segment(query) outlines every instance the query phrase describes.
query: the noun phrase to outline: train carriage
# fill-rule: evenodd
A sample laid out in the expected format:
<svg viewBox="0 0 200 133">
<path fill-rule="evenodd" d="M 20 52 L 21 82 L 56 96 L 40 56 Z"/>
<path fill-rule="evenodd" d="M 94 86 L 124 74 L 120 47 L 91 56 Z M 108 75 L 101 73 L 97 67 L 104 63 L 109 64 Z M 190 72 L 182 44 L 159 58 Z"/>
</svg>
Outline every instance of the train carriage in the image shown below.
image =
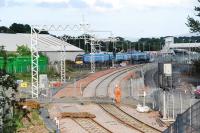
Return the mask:
<svg viewBox="0 0 200 133">
<path fill-rule="evenodd" d="M 149 62 L 150 58 L 149 54 L 144 52 L 139 52 L 135 51 L 131 53 L 116 53 L 116 56 L 113 55 L 113 53 L 97 53 L 93 54 L 94 62 L 97 63 L 103 63 L 112 62 L 113 58 L 114 59 L 116 63 L 117 62 L 119 63 L 124 61 L 128 61 L 132 60 L 134 63 Z M 78 55 L 76 58 L 76 64 L 80 64 L 82 63 L 87 64 L 91 63 L 91 60 L 92 54 L 86 54 L 82 55 Z"/>
<path fill-rule="evenodd" d="M 95 53 L 94 55 L 93 53 L 94 62 L 97 63 L 102 63 L 109 62 L 110 61 L 110 57 L 109 54 L 103 54 Z M 91 61 L 92 55 L 90 54 L 86 54 L 84 55 L 83 56 L 83 63 L 87 64 L 90 63 L 91 63 Z"/>
</svg>

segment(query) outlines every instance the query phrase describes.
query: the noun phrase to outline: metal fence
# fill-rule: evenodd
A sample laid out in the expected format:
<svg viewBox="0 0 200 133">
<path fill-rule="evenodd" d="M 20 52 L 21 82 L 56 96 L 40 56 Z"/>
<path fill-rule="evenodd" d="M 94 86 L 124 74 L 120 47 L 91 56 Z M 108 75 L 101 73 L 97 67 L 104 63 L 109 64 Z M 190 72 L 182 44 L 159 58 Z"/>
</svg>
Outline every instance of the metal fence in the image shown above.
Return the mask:
<svg viewBox="0 0 200 133">
<path fill-rule="evenodd" d="M 165 106 L 166 112 L 166 116 L 167 118 L 172 120 L 179 116 L 179 114 L 181 114 L 189 108 L 190 108 L 190 106 L 197 102 L 197 99 L 193 98 L 189 93 L 190 92 L 186 92 L 178 90 L 172 90 L 168 92 L 167 90 L 165 93 L 165 100 L 166 108 Z M 164 92 L 160 89 L 156 89 L 151 95 L 148 100 L 148 101 L 153 103 L 154 104 L 153 109 L 155 110 L 159 110 L 162 114 L 163 112 L 163 96 Z"/>
<path fill-rule="evenodd" d="M 176 121 L 163 133 L 200 133 L 200 101 L 199 103 L 197 99 L 195 99 L 191 93 L 192 88 L 189 87 L 191 86 L 183 86 L 187 88 L 182 90 L 180 89 L 173 89 L 167 92 L 166 95 L 166 110 L 167 118 L 170 120 L 176 119 Z M 126 92 L 123 92 L 128 96 L 136 100 L 137 101 L 136 105 L 138 103 L 142 104 L 143 100 L 143 97 L 141 97 L 139 91 L 140 93 L 141 88 L 144 88 L 144 80 L 141 76 L 140 78 L 132 79 L 122 82 L 122 86 Z M 150 88 L 151 92 L 147 93 L 146 100 L 146 104 L 151 108 L 158 111 L 163 112 L 163 91 L 159 88 L 155 86 L 156 87 Z M 191 71 L 192 68 L 187 64 L 188 62 L 182 57 L 177 57 L 173 59 L 180 62 L 173 64 L 174 70 L 176 70 L 173 77 L 175 78 L 173 84 L 177 87 L 175 88 L 179 88 L 179 83 L 180 75 L 178 72 L 184 73 L 186 71 Z M 145 72 L 154 68 L 157 69 L 156 65 L 152 65 L 145 68 L 143 68 L 143 72 L 146 73 Z M 167 61 L 167 57 L 164 61 L 165 62 Z M 190 57 L 190 59 L 195 59 L 191 57 Z M 170 57 L 169 60 L 170 62 Z M 150 80 L 152 79 L 147 79 Z"/>
<path fill-rule="evenodd" d="M 157 56 L 159 57 L 155 58 L 155 61 L 162 62 L 175 62 L 181 64 L 191 64 L 192 62 L 192 60 L 196 60 L 200 59 L 200 55 L 199 53 L 197 54 L 183 55 L 167 55 Z"/>
<path fill-rule="evenodd" d="M 199 101 L 193 105 L 189 108 L 183 113 L 178 115 L 176 120 L 169 128 L 164 131 L 164 133 L 200 133 L 200 101 Z"/>
<path fill-rule="evenodd" d="M 133 99 L 139 103 L 142 103 L 141 98 L 143 96 L 143 92 L 145 88 L 144 79 L 144 74 L 148 71 L 156 67 L 158 65 L 155 63 L 150 63 L 145 65 L 140 68 L 133 70 L 133 72 L 135 72 L 137 76 L 135 77 L 129 77 L 129 79 L 123 80 L 122 81 L 120 85 L 122 89 L 123 87 L 122 97 L 122 101 L 127 101 L 127 98 L 129 98 L 133 100 Z"/>
</svg>

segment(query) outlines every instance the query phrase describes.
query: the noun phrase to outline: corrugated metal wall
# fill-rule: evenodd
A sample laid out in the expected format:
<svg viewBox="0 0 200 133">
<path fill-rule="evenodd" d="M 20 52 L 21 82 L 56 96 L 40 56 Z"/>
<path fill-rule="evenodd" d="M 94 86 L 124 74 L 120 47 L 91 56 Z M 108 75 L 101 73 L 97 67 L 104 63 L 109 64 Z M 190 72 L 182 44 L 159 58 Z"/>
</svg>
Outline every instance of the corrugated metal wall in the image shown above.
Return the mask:
<svg viewBox="0 0 200 133">
<path fill-rule="evenodd" d="M 29 56 L 21 56 L 17 57 L 9 57 L 7 61 L 7 65 L 6 70 L 8 73 L 24 73 L 31 72 L 31 57 Z M 43 56 L 42 56 L 40 57 L 39 58 L 39 72 L 44 73 L 48 72 L 47 71 L 48 65 L 48 58 Z M 4 61 L 2 57 L 0 57 L 0 69 L 4 68 L 3 67 Z"/>
</svg>

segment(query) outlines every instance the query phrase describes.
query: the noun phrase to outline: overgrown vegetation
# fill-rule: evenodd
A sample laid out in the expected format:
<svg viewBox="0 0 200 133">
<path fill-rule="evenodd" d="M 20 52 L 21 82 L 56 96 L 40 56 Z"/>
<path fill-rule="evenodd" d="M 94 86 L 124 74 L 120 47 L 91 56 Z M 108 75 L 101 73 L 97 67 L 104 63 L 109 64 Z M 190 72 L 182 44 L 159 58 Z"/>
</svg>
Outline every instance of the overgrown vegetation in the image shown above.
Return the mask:
<svg viewBox="0 0 200 133">
<path fill-rule="evenodd" d="M 16 132 L 18 130 L 16 129 L 23 128 L 24 126 L 22 120 L 24 118 L 28 119 L 30 122 L 31 120 L 28 116 L 29 113 L 31 113 L 27 110 L 21 108 L 23 107 L 19 107 L 17 104 L 14 109 L 13 108 L 14 112 L 13 116 L 5 121 L 4 120 L 4 125 L 3 132 L 6 133 Z"/>
<path fill-rule="evenodd" d="M 0 69 L 0 108 L 0 119 L 2 120 L 3 124 L 1 127 L 0 132 L 9 133 L 14 132 L 16 128 L 16 125 L 21 125 L 18 123 L 19 122 L 12 118 L 15 118 L 15 109 L 17 102 L 16 98 L 16 94 L 18 90 L 17 89 L 17 85 L 15 81 L 15 77 L 6 73 L 6 69 L 7 63 L 6 64 L 7 57 L 6 50 L 5 52 L 4 47 L 1 47 L 0 52 L 1 50 L 1 56 L 3 56 L 4 60 L 4 62 L 3 69 Z M 15 123 L 16 122 L 17 122 L 17 124 Z"/>
<path fill-rule="evenodd" d="M 31 73 L 15 73 L 16 80 L 21 80 L 29 82 L 31 82 Z"/>
<path fill-rule="evenodd" d="M 17 46 L 17 54 L 21 56 L 30 56 L 31 54 L 31 50 L 27 47 L 29 46 L 23 45 L 19 46 Z"/>
<path fill-rule="evenodd" d="M 23 119 L 25 118 L 32 123 L 32 119 L 38 122 L 40 122 L 38 113 L 39 114 L 37 110 L 30 111 L 22 107 L 24 106 L 18 103 L 22 102 L 24 101 L 18 101 L 16 97 L 16 95 L 18 91 L 17 89 L 18 87 L 16 83 L 15 77 L 6 73 L 7 59 L 7 54 L 3 47 L 0 47 L 0 56 L 2 56 L 4 60 L 4 64 L 2 69 L 0 71 L 0 119 L 2 119 L 3 125 L 1 125 L 0 132 L 7 133 L 12 133 L 16 132 L 18 128 L 22 128 L 24 126 L 22 120 Z M 28 115 L 31 113 L 32 114 L 32 118 L 31 119 Z"/>
<path fill-rule="evenodd" d="M 2 119 L 3 123 L 3 125 L 1 129 L 0 127 L 0 132 L 5 133 L 13 133 L 22 128 L 26 128 L 27 129 L 31 126 L 39 125 L 44 127 L 43 124 L 43 122 L 39 116 L 39 112 L 38 110 L 39 108 L 38 103 L 34 102 L 25 102 L 22 98 L 19 102 L 16 98 L 17 89 L 17 85 L 15 81 L 13 76 L 6 74 L 5 71 L 1 70 L 0 71 L 0 112 L 0 119 Z M 27 108 L 24 108 L 24 106 L 27 106 Z"/>
<path fill-rule="evenodd" d="M 197 7 L 196 5 L 194 9 L 196 13 L 195 15 L 195 19 L 194 17 L 190 17 L 189 15 L 187 25 L 189 27 L 191 32 L 198 33 L 200 33 L 200 24 L 199 20 L 200 14 L 200 8 L 199 4 L 198 5 Z M 199 3 L 200 3 L 200 0 L 198 0 L 198 3 Z"/>
<path fill-rule="evenodd" d="M 195 18 L 189 16 L 188 19 L 187 25 L 190 29 L 191 32 L 196 33 L 200 33 L 200 24 L 199 20 L 200 14 L 200 8 L 199 4 L 200 4 L 200 0 L 198 0 L 198 4 L 199 2 L 198 6 L 194 6 L 196 7 L 194 9 L 196 13 Z M 200 73 L 200 59 L 196 60 L 194 60 L 193 63 L 193 65 L 195 68 L 196 73 Z"/>
<path fill-rule="evenodd" d="M 27 131 L 27 129 L 29 129 L 34 126 L 39 125 L 44 127 L 44 124 L 42 120 L 39 115 L 39 111 L 37 109 L 31 110 L 30 111 L 26 109 L 15 109 L 15 114 L 13 115 L 12 120 L 8 121 L 11 123 L 9 124 L 7 123 L 4 128 L 4 133 L 9 133 L 20 132 Z"/>
</svg>

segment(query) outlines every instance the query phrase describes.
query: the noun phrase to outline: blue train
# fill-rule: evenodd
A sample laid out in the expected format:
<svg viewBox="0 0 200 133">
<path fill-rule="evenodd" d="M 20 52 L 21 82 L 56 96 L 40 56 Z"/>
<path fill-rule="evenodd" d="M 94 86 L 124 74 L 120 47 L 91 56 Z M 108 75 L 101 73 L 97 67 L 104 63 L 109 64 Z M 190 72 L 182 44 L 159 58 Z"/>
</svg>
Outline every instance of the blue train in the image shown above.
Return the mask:
<svg viewBox="0 0 200 133">
<path fill-rule="evenodd" d="M 135 63 L 140 63 L 149 62 L 150 60 L 150 55 L 144 52 L 143 52 L 133 51 L 135 52 L 120 53 L 116 53 L 115 57 L 113 54 L 114 53 L 95 53 L 93 56 L 95 63 L 111 63 L 114 58 L 115 62 L 122 63 L 120 62 L 127 61 L 131 61 Z M 78 64 L 87 64 L 91 63 L 91 56 L 93 55 L 89 54 L 86 54 L 82 55 L 78 55 L 75 60 L 75 63 Z"/>
</svg>

